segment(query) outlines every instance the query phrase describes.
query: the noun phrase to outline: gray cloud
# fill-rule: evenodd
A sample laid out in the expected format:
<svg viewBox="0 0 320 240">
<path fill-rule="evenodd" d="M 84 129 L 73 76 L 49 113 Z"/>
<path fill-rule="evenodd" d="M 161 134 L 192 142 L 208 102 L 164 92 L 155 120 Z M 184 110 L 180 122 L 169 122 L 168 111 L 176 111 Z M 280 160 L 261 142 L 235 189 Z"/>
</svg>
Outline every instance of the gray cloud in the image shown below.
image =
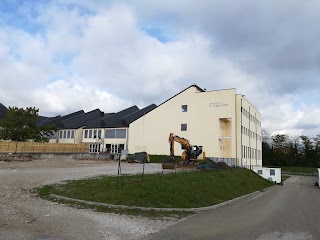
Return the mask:
<svg viewBox="0 0 320 240">
<path fill-rule="evenodd" d="M 316 123 L 320 122 L 319 115 L 320 103 L 317 90 L 320 86 L 319 75 L 320 46 L 317 42 L 320 37 L 320 30 L 317 25 L 320 14 L 320 4 L 317 0 L 302 1 L 298 0 L 268 1 L 239 0 L 235 3 L 217 0 L 188 1 L 184 0 L 166 0 L 158 1 L 138 0 L 108 1 L 60 0 L 32 7 L 33 15 L 25 5 L 21 11 L 27 16 L 26 25 L 34 24 L 41 27 L 37 30 L 24 29 L 20 21 L 19 26 L 7 26 L 0 29 L 0 46 L 1 76 L 0 102 L 6 105 L 28 105 L 33 104 L 44 109 L 47 114 L 67 113 L 82 108 L 88 110 L 98 107 L 105 111 L 115 111 L 135 103 L 141 107 L 153 103 L 160 103 L 194 83 L 209 90 L 225 88 L 235 88 L 257 107 L 263 115 L 263 126 L 273 133 L 280 132 L 296 134 L 308 133 L 313 134 L 320 131 Z"/>
</svg>

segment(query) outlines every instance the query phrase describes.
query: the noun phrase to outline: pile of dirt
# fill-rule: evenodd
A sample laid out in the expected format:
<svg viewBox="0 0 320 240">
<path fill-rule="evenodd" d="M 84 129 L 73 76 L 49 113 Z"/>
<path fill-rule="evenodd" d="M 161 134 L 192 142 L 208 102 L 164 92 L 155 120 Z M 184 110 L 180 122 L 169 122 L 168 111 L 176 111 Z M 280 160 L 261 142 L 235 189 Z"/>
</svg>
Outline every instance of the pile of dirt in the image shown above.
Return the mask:
<svg viewBox="0 0 320 240">
<path fill-rule="evenodd" d="M 224 162 L 220 162 L 216 163 L 216 162 L 209 159 L 210 160 L 207 160 L 203 163 L 199 164 L 197 168 L 201 170 L 227 170 L 232 168 L 229 166 Z"/>
<path fill-rule="evenodd" d="M 231 168 L 232 167 L 228 166 L 225 162 L 219 162 L 216 164 L 216 168 L 220 170 L 227 170 Z"/>
<path fill-rule="evenodd" d="M 3 154 L 1 155 L 0 156 L 0 161 L 9 162 L 26 162 L 31 161 L 35 158 L 30 155 L 18 154 Z"/>
</svg>

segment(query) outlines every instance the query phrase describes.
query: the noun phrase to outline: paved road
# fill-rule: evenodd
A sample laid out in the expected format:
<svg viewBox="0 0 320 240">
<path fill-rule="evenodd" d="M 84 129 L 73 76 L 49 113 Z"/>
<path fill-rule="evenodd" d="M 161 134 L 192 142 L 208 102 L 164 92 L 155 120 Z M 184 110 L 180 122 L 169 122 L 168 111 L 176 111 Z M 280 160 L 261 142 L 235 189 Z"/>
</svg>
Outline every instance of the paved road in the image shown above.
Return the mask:
<svg viewBox="0 0 320 240">
<path fill-rule="evenodd" d="M 258 193 L 253 196 L 233 203 L 229 205 L 193 216 L 181 222 L 155 234 L 149 235 L 147 239 L 185 239 L 203 239 L 234 240 L 306 240 L 316 240 L 320 239 L 320 188 L 313 186 L 314 177 L 300 176 L 293 176 L 287 180 L 283 186 L 276 186 L 264 192 Z"/>
</svg>

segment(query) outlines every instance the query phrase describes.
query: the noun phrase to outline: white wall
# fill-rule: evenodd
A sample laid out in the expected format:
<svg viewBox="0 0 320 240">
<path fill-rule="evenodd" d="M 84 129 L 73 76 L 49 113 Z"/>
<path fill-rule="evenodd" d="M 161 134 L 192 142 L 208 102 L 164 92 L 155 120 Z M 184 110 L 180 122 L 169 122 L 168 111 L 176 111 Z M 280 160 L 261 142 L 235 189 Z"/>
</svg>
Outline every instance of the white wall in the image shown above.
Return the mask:
<svg viewBox="0 0 320 240">
<path fill-rule="evenodd" d="M 240 161 L 240 165 L 249 166 L 258 166 L 262 167 L 262 152 L 261 129 L 261 115 L 249 101 L 245 97 L 241 95 L 237 95 L 237 144 L 237 155 Z M 242 113 L 241 112 L 241 107 L 243 108 Z M 251 131 L 251 136 L 249 135 Z"/>
<path fill-rule="evenodd" d="M 258 174 L 262 177 L 269 180 L 272 179 L 272 181 L 277 183 L 281 183 L 281 168 L 271 168 L 257 167 L 253 167 L 253 171 L 257 173 Z M 276 175 L 270 175 L 270 170 L 274 170 L 275 174 Z M 259 174 L 259 170 L 262 171 L 262 174 Z"/>
<path fill-rule="evenodd" d="M 142 117 L 130 124 L 129 133 L 128 149 L 130 153 L 141 151 L 146 151 L 150 154 L 169 154 L 169 148 L 168 137 L 171 132 L 181 137 L 188 139 L 192 145 L 197 145 L 202 146 L 208 157 L 235 157 L 236 153 L 235 125 L 235 89 L 216 91 L 201 92 L 195 87 L 189 88 Z M 228 124 L 229 128 L 224 132 L 221 128 L 220 119 L 228 119 Z M 188 111 L 183 113 L 180 106 L 188 104 Z M 189 125 L 187 131 L 181 131 L 181 124 L 185 124 Z M 228 139 L 219 140 L 222 135 L 230 135 Z M 175 149 L 181 149 L 180 145 L 176 144 Z M 176 151 L 176 155 L 181 155 L 181 151 Z"/>
</svg>

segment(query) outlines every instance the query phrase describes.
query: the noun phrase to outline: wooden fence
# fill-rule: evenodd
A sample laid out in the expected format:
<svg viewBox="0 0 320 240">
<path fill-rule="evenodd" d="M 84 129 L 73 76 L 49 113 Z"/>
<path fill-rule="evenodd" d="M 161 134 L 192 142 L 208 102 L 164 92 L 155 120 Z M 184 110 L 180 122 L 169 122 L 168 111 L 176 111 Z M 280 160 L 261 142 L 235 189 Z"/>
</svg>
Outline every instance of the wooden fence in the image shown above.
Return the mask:
<svg viewBox="0 0 320 240">
<path fill-rule="evenodd" d="M 0 141 L 0 153 L 88 153 L 88 145 L 84 144 L 72 144 L 52 143 L 46 143 L 28 142 L 24 142 Z"/>
</svg>

